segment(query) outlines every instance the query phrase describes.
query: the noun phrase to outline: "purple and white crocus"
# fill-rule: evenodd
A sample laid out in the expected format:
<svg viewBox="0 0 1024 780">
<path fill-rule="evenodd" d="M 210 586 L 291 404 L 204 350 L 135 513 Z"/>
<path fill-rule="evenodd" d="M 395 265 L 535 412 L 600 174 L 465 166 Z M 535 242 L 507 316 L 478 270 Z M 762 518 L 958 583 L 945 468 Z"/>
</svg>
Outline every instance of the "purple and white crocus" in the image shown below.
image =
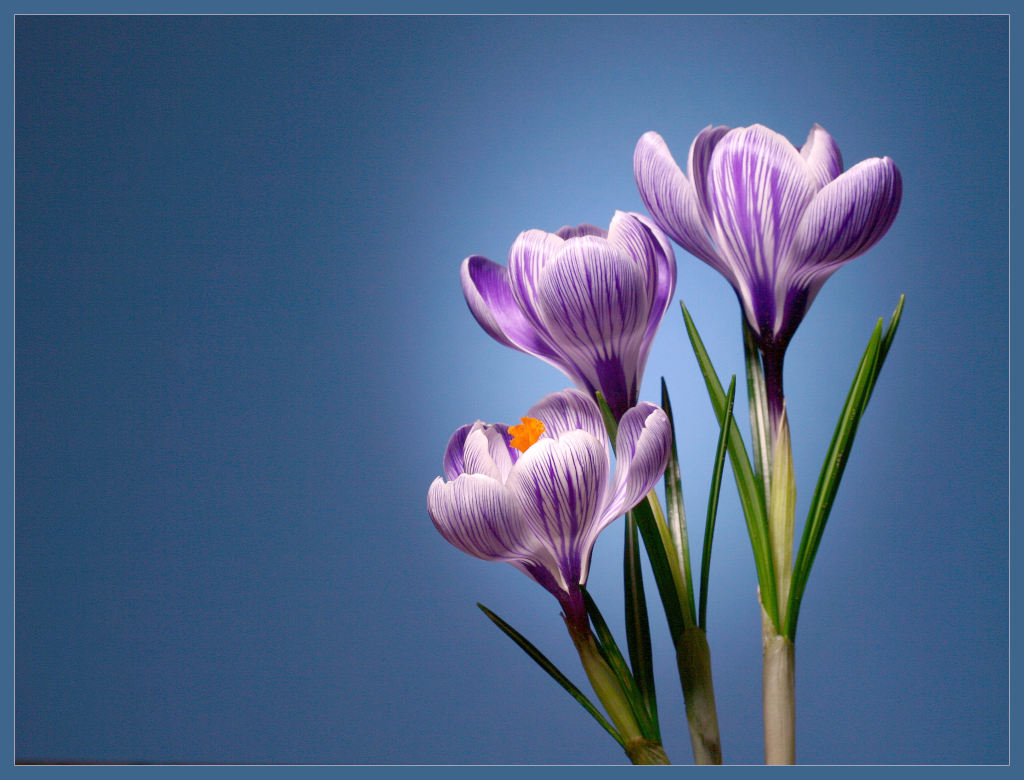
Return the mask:
<svg viewBox="0 0 1024 780">
<path fill-rule="evenodd" d="M 634 406 L 621 417 L 615 446 L 615 469 L 612 475 L 608 437 L 599 408 L 591 398 L 575 388 L 548 395 L 529 410 L 520 427 L 478 422 L 460 427 L 450 439 L 443 461 L 445 478 L 437 478 L 428 490 L 427 506 L 434 525 L 450 543 L 469 554 L 485 560 L 506 561 L 532 578 L 559 599 L 570 631 L 581 637 L 589 630 L 580 586 L 586 584 L 592 548 L 601 530 L 644 498 L 664 473 L 671 444 L 671 430 L 667 416 L 659 407 L 645 402 Z"/>
<path fill-rule="evenodd" d="M 902 192 L 900 172 L 889 157 L 866 159 L 844 172 L 839 149 L 830 134 L 816 124 L 799 150 L 783 136 L 760 125 L 739 128 L 709 127 L 699 133 L 690 147 L 687 176 L 678 166 L 661 136 L 649 131 L 638 142 L 634 157 L 634 172 L 641 196 L 656 223 L 684 248 L 722 273 L 734 288 L 762 353 L 773 417 L 781 413 L 781 381 L 784 350 L 825 280 L 844 264 L 869 249 L 886 233 L 898 211 Z"/>
<path fill-rule="evenodd" d="M 632 213 L 616 212 L 607 231 L 591 225 L 567 226 L 554 233 L 531 229 L 520 234 L 510 249 L 507 268 L 478 255 L 466 258 L 461 267 L 462 286 L 469 308 L 482 327 L 498 342 L 541 358 L 564 372 L 579 388 L 592 395 L 600 390 L 617 420 L 636 403 L 643 372 L 655 334 L 671 300 L 676 280 L 675 258 L 668 238 L 646 217 Z"/>
</svg>

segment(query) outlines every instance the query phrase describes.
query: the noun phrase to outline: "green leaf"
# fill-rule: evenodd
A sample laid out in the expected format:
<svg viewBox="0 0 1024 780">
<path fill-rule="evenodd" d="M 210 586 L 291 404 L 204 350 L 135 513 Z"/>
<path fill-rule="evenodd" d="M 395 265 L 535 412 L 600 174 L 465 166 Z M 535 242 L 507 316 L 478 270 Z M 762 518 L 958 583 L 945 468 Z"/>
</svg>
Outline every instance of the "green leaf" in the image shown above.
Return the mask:
<svg viewBox="0 0 1024 780">
<path fill-rule="evenodd" d="M 755 462 L 755 474 L 762 482 L 767 506 L 771 487 L 770 476 L 772 472 L 771 459 L 771 448 L 769 444 L 769 418 L 765 378 L 755 335 L 743 315 L 742 324 L 751 429 Z"/>
<path fill-rule="evenodd" d="M 773 566 L 769 542 L 767 514 L 763 485 L 754 475 L 741 434 L 733 418 L 728 427 L 727 448 L 741 502 L 752 547 L 760 590 L 760 598 L 774 624 L 778 626 L 778 610 Z M 681 305 L 688 335 L 703 376 L 720 427 L 725 423 L 726 395 L 709 357 L 686 307 Z"/>
<path fill-rule="evenodd" d="M 571 695 L 625 750 L 626 743 L 622 736 L 612 727 L 600 712 L 581 691 L 530 642 L 501 618 L 483 605 L 477 602 L 477 605 L 487 616 L 493 622 L 522 649 L 543 669 Z"/>
<path fill-rule="evenodd" d="M 614 448 L 617 435 L 618 422 L 615 418 L 613 413 L 600 391 L 595 392 L 596 401 L 601 411 L 606 430 L 608 434 L 613 447 Z"/>
<path fill-rule="evenodd" d="M 653 723 L 657 724 L 657 712 L 652 652 L 648 614 L 643 583 L 637 526 L 632 515 L 627 514 L 625 526 L 624 564 L 625 617 L 628 649 L 633 677 L 647 711 L 655 718 Z"/>
<path fill-rule="evenodd" d="M 632 713 L 645 738 L 660 742 L 656 712 L 648 710 L 646 704 L 609 628 L 600 611 L 585 587 L 581 587 L 587 612 L 593 626 L 599 649 L 602 656 L 615 675 L 621 689 L 627 696 Z"/>
<path fill-rule="evenodd" d="M 851 450 L 858 425 L 869 401 L 883 364 L 892 343 L 901 318 L 905 298 L 902 294 L 883 336 L 881 319 L 877 324 L 859 365 L 841 413 L 814 492 L 796 559 L 787 617 L 786 635 L 795 638 L 799 609 L 814 560 Z"/>
<path fill-rule="evenodd" d="M 641 502 L 630 511 L 642 536 L 668 623 L 670 634 L 674 642 L 681 636 L 687 625 L 687 621 L 683 610 L 681 596 L 678 591 L 666 547 L 672 543 L 670 538 L 665 538 L 668 534 L 667 527 L 663 536 L 652 507 L 649 493 L 648 499 Z"/>
<path fill-rule="evenodd" d="M 712 544 L 715 527 L 722 475 L 726 453 L 727 437 L 733 418 L 733 408 L 735 396 L 735 376 L 733 376 L 727 393 L 725 418 L 721 426 L 713 469 L 711 486 L 709 496 L 702 555 L 699 603 L 699 627 L 706 631 L 706 612 Z"/>
<path fill-rule="evenodd" d="M 669 459 L 664 476 L 667 522 L 687 592 L 686 606 L 691 624 L 696 622 L 696 611 L 694 605 L 689 545 L 681 482 L 681 474 L 678 460 L 674 419 L 668 391 L 663 377 L 661 383 L 662 407 L 668 417 L 673 434 Z"/>
</svg>

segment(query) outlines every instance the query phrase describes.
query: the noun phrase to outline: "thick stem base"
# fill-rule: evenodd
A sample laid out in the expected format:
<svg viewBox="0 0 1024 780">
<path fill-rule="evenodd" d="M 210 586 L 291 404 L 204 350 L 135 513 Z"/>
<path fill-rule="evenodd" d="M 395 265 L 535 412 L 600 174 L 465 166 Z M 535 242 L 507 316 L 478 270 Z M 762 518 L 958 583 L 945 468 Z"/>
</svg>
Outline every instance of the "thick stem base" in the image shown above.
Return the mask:
<svg viewBox="0 0 1024 780">
<path fill-rule="evenodd" d="M 722 753 L 711 670 L 710 652 L 704 630 L 696 625 L 684 630 L 676 646 L 677 662 L 684 698 L 695 763 L 701 765 L 722 764 Z"/>
<path fill-rule="evenodd" d="M 763 707 L 765 754 L 765 764 L 795 764 L 795 647 L 791 640 L 777 633 L 770 620 L 765 618 L 763 628 Z"/>
</svg>

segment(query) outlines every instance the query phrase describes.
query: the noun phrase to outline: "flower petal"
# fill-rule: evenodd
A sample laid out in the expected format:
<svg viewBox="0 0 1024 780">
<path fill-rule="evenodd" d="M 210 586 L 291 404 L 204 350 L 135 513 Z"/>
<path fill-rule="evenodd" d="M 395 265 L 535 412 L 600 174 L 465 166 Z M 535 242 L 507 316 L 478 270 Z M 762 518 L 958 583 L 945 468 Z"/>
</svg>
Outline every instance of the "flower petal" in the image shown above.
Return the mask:
<svg viewBox="0 0 1024 780">
<path fill-rule="evenodd" d="M 750 322 L 762 334 L 770 331 L 776 319 L 775 283 L 779 264 L 788 252 L 801 217 L 817 189 L 808 167 L 799 153 L 784 137 L 760 125 L 732 130 L 715 146 L 709 166 L 707 187 L 709 208 L 714 225 L 715 240 L 722 255 L 732 266 L 738 281 L 734 286 L 739 294 Z"/>
<path fill-rule="evenodd" d="M 555 352 L 545 338 L 525 316 L 513 296 L 506 268 L 481 256 L 472 256 L 463 261 L 461 268 L 461 278 L 463 290 L 467 303 L 474 317 L 489 335 L 504 345 L 541 357 L 549 362 L 555 359 Z"/>
<path fill-rule="evenodd" d="M 595 401 L 579 390 L 572 388 L 547 395 L 529 410 L 528 416 L 540 420 L 544 425 L 546 434 L 551 438 L 556 439 L 573 430 L 583 430 L 607 445 L 608 437 L 600 410 Z"/>
<path fill-rule="evenodd" d="M 801 157 L 806 161 L 814 179 L 818 184 L 819 189 L 838 177 L 843 171 L 843 165 L 840 150 L 831 135 L 819 125 L 815 124 L 812 128 L 805 143 L 800 150 Z"/>
<path fill-rule="evenodd" d="M 518 455 L 518 451 L 510 447 L 511 436 L 507 425 L 499 424 L 490 425 L 478 421 L 468 433 L 463 445 L 464 473 L 471 474 L 484 474 L 504 483 Z"/>
<path fill-rule="evenodd" d="M 548 333 L 588 382 L 590 391 L 601 391 L 618 418 L 635 400 L 639 356 L 651 306 L 645 295 L 645 284 L 642 273 L 631 257 L 605 240 L 590 236 L 567 240 L 561 252 L 545 268 L 537 288 L 538 309 Z"/>
<path fill-rule="evenodd" d="M 465 471 L 465 467 L 463 450 L 467 435 L 474 426 L 470 424 L 466 424 L 457 429 L 452 435 L 446 448 L 443 460 L 443 468 L 446 479 L 453 480 Z"/>
<path fill-rule="evenodd" d="M 539 540 L 526 520 L 511 492 L 497 480 L 480 474 L 464 474 L 449 483 L 438 477 L 431 485 L 427 497 L 428 512 L 437 530 L 452 544 L 470 555 L 486 560 L 508 561 L 529 559 Z"/>
<path fill-rule="evenodd" d="M 613 482 L 614 487 L 608 505 L 604 508 L 595 533 L 619 516 L 633 507 L 655 486 L 664 473 L 668 460 L 672 438 L 672 429 L 666 413 L 658 406 L 642 401 L 627 412 L 620 420 L 616 443 L 616 470 Z"/>
<path fill-rule="evenodd" d="M 892 224 L 900 205 L 902 190 L 901 176 L 893 161 L 886 157 L 865 160 L 852 167 L 820 191 L 810 204 L 799 226 L 793 246 L 792 256 L 802 269 L 814 266 L 844 262 L 864 252 L 880 239 Z"/>
<path fill-rule="evenodd" d="M 646 217 L 633 213 L 616 212 L 610 225 L 609 242 L 626 250 L 634 259 L 645 276 L 646 294 L 650 309 L 639 360 L 639 372 L 642 373 L 654 337 L 671 301 L 676 282 L 676 267 L 674 254 L 666 236 Z"/>
<path fill-rule="evenodd" d="M 565 242 L 560 236 L 539 230 L 534 229 L 523 232 L 517 237 L 509 251 L 508 266 L 508 277 L 512 294 L 527 320 L 543 333 L 544 327 L 537 310 L 536 296 L 540 277 L 545 267 L 562 248 Z"/>
<path fill-rule="evenodd" d="M 709 169 L 708 191 L 710 211 L 715 228 L 718 246 L 737 264 L 740 275 L 752 280 L 774 281 L 777 262 L 788 249 L 801 217 L 817 189 L 800 154 L 784 137 L 762 126 L 733 129 L 715 147 Z"/>
<path fill-rule="evenodd" d="M 638 141 L 634 155 L 634 174 L 641 197 L 657 225 L 689 252 L 724 273 L 729 273 L 728 269 L 724 268 L 707 233 L 694 186 L 677 165 L 662 137 L 654 132 L 647 132 Z"/>
<path fill-rule="evenodd" d="M 688 155 L 687 168 L 689 179 L 692 183 L 705 230 L 711 234 L 711 207 L 708 194 L 709 169 L 714 150 L 718 143 L 733 129 L 727 126 L 709 126 L 699 132 L 691 144 Z"/>
<path fill-rule="evenodd" d="M 608 237 L 608 231 L 602 228 L 586 223 L 575 226 L 564 226 L 555 231 L 556 235 L 564 240 L 585 235 L 592 235 L 604 238 Z"/>
<path fill-rule="evenodd" d="M 556 440 L 543 438 L 525 452 L 511 472 L 507 485 L 511 493 L 516 496 L 527 520 L 534 532 L 553 553 L 566 582 L 581 584 L 585 581 L 585 568 L 595 536 L 589 532 L 605 502 L 609 473 L 609 457 L 606 444 L 582 430 L 566 433 Z"/>
</svg>

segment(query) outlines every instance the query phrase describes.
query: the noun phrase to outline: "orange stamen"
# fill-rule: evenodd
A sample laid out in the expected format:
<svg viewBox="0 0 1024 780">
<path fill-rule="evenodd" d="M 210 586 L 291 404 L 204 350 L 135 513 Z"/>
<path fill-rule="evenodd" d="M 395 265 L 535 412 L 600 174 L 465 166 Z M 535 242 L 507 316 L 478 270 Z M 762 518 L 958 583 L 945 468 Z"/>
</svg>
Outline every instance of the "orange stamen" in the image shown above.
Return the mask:
<svg viewBox="0 0 1024 780">
<path fill-rule="evenodd" d="M 513 436 L 510 445 L 524 453 L 531 446 L 535 444 L 545 430 L 543 423 L 536 419 L 527 417 L 520 417 L 522 424 L 508 427 L 509 433 Z"/>
</svg>

